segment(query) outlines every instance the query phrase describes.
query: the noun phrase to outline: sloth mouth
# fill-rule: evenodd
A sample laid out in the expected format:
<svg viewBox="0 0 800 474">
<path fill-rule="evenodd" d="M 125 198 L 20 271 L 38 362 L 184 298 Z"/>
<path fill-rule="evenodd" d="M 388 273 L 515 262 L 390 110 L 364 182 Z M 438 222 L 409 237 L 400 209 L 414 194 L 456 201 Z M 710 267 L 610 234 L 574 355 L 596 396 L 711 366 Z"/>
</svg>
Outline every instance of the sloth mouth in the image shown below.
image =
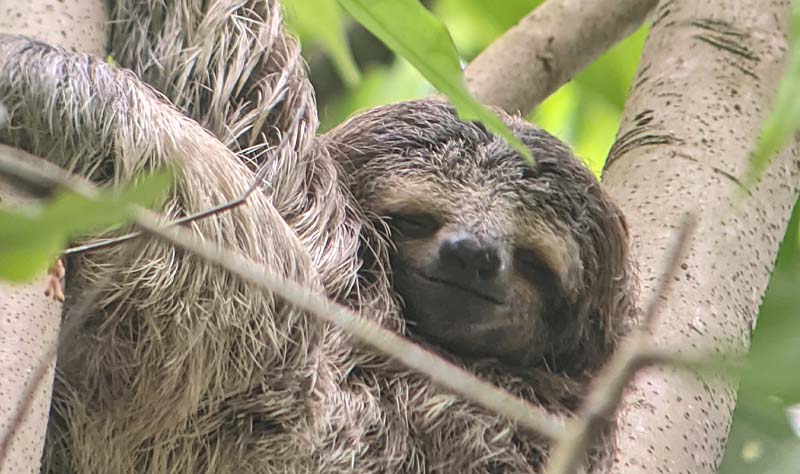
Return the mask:
<svg viewBox="0 0 800 474">
<path fill-rule="evenodd" d="M 427 275 L 417 271 L 413 272 L 422 279 L 432 283 L 456 289 L 469 294 L 488 303 L 499 306 L 504 306 L 506 303 L 491 295 L 482 292 L 473 287 L 465 285 L 449 280 Z"/>
</svg>

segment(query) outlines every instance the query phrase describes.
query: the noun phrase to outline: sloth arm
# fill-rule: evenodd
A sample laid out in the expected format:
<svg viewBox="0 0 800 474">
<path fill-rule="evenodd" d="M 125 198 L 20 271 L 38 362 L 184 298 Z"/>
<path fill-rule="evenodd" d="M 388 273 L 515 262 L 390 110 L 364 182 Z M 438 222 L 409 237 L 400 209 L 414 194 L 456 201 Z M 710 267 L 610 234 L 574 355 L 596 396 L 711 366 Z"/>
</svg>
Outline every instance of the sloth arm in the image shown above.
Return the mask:
<svg viewBox="0 0 800 474">
<path fill-rule="evenodd" d="M 163 94 L 185 115 L 199 123 L 250 167 L 265 165 L 263 192 L 269 196 L 273 206 L 294 232 L 311 258 L 329 297 L 345 303 L 361 297 L 355 279 L 359 266 L 357 256 L 361 226 L 366 220 L 343 185 L 335 161 L 314 141 L 318 123 L 315 101 L 298 42 L 283 29 L 281 3 L 277 0 L 219 0 L 208 3 L 207 8 L 186 8 L 188 2 L 155 0 L 113 0 L 112 5 L 110 51 L 116 63 L 131 70 L 138 78 Z M 284 140 L 288 146 L 280 156 L 264 151 Z"/>
<path fill-rule="evenodd" d="M 140 173 L 164 165 L 175 165 L 176 189 L 165 209 L 171 214 L 195 213 L 235 199 L 252 183 L 253 175 L 236 156 L 194 121 L 185 117 L 129 72 L 117 69 L 87 55 L 70 53 L 24 37 L 0 34 L 0 101 L 9 111 L 10 123 L 0 130 L 0 140 L 40 156 L 101 185 L 125 183 Z M 295 269 L 288 268 L 287 277 L 313 278 L 313 271 L 305 268 L 302 246 L 277 214 L 268 196 L 256 189 L 250 199 L 252 204 L 196 222 L 194 228 L 215 230 L 218 235 L 211 236 L 236 243 L 234 224 L 241 226 L 240 218 L 247 214 L 271 231 L 262 240 L 278 240 L 284 253 L 291 253 Z M 240 242 L 238 251 L 246 251 L 255 247 Z M 275 269 L 282 269 L 288 262 L 276 261 Z M 280 256 L 268 253 L 272 259 Z"/>
<path fill-rule="evenodd" d="M 234 154 L 191 119 L 187 119 L 129 72 L 119 70 L 85 55 L 69 53 L 22 37 L 0 34 L 0 102 L 9 110 L 10 122 L 0 130 L 0 142 L 15 145 L 101 184 L 125 183 L 139 173 L 166 164 L 175 165 L 176 188 L 164 206 L 164 214 L 174 217 L 207 209 L 238 197 L 251 183 L 254 175 Z M 309 349 L 292 341 L 302 332 L 308 341 L 319 329 L 317 324 L 268 295 L 248 286 L 200 260 L 175 250 L 171 245 L 150 240 L 138 243 L 137 253 L 120 248 L 99 251 L 81 258 L 78 267 L 92 273 L 93 280 L 108 282 L 102 301 L 126 301 L 123 309 L 108 308 L 108 316 L 122 310 L 136 319 L 136 340 L 116 341 L 134 346 L 152 332 L 152 343 L 161 348 L 124 361 L 124 370 L 113 375 L 131 380 L 129 418 L 156 423 L 187 415 L 173 409 L 177 405 L 190 410 L 199 406 L 202 397 L 238 383 L 231 378 L 241 377 L 241 386 L 251 383 L 252 374 L 229 374 L 223 362 L 205 366 L 191 363 L 191 354 L 206 351 L 230 352 L 234 346 L 239 351 L 231 357 L 258 358 L 258 366 L 305 364 Z M 306 249 L 264 193 L 257 189 L 246 205 L 192 224 L 194 232 L 240 252 L 278 274 L 319 290 L 323 287 Z M 137 387 L 143 373 L 158 379 L 162 407 L 152 405 L 148 386 Z M 87 394 L 107 383 L 106 373 L 87 374 Z M 99 361 L 112 356 L 98 345 L 88 357 Z M 258 328 L 243 344 L 235 328 Z M 188 333 L 203 338 L 196 348 L 183 343 Z M 180 315 L 185 318 L 179 325 L 163 322 Z M 200 385 L 187 391 L 186 379 Z M 179 361 L 165 368 L 164 360 Z M 246 366 L 255 366 L 256 362 L 240 362 Z"/>
</svg>

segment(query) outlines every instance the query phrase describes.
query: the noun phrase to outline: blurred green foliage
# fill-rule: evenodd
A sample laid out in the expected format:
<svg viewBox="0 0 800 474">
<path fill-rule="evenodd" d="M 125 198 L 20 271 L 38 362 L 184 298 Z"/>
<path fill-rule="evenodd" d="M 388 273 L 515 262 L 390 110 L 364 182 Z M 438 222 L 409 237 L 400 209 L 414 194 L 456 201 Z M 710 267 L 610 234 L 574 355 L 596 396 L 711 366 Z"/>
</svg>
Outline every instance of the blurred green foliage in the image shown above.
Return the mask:
<svg viewBox="0 0 800 474">
<path fill-rule="evenodd" d="M 747 367 L 742 374 L 737 404 L 726 452 L 720 470 L 720 474 L 747 474 L 751 473 L 776 474 L 800 472 L 800 290 L 800 205 L 796 204 L 774 268 L 760 311 L 757 328 L 754 332 Z M 753 153 L 750 169 L 742 181 L 748 188 L 756 183 L 774 157 L 795 135 L 800 127 L 800 1 L 794 0 L 790 20 L 789 57 L 775 97 L 773 109 L 764 121 L 757 146 Z"/>
<path fill-rule="evenodd" d="M 630 37 L 614 47 L 592 64 L 575 76 L 574 80 L 561 88 L 540 105 L 528 118 L 571 145 L 575 153 L 599 176 L 604 165 L 607 154 L 613 144 L 627 95 L 630 88 L 647 34 L 647 28 L 643 27 Z"/>
<path fill-rule="evenodd" d="M 800 206 L 796 205 L 785 237 L 762 305 L 749 356 L 749 363 L 741 378 L 739 397 L 725 456 L 720 470 L 720 474 L 771 474 L 800 472 L 800 412 L 797 416 L 797 432 L 792 430 L 786 410 L 800 402 Z"/>
<path fill-rule="evenodd" d="M 355 85 L 360 79 L 360 74 L 351 53 L 347 40 L 343 12 L 337 1 L 327 0 L 283 0 L 283 4 L 287 10 L 287 24 L 293 33 L 304 38 L 306 45 L 317 44 L 324 47 L 333 60 L 339 74 L 348 85 Z"/>
<path fill-rule="evenodd" d="M 728 447 L 721 471 L 726 474 L 800 472 L 800 438 L 791 430 L 786 409 L 800 402 L 800 281 L 800 206 L 797 205 L 761 310 L 747 369 L 743 373 L 739 400 Z M 647 34 L 647 27 L 643 28 L 613 48 L 549 98 L 527 117 L 571 145 L 576 152 L 599 177 L 608 151 L 613 143 L 623 108 Z M 429 96 L 435 91 L 416 70 L 402 59 L 392 57 L 387 61 L 363 64 L 363 81 L 319 102 L 323 130 L 334 126 L 356 111 L 382 104 Z M 463 60 L 467 63 L 496 38 L 539 4 L 542 0 L 433 0 L 425 3 L 446 25 Z M 772 121 L 764 130 L 758 161 L 754 162 L 756 173 L 764 167 L 774 150 L 791 135 L 800 123 L 800 66 L 800 47 L 793 47 L 791 59 Z M 800 32 L 800 18 L 795 1 L 793 32 Z"/>
<path fill-rule="evenodd" d="M 118 227 L 130 219 L 135 205 L 148 206 L 155 204 L 172 183 L 172 175 L 167 170 L 141 177 L 134 183 L 123 188 L 100 191 L 95 197 L 86 197 L 67 190 L 61 191 L 49 202 L 12 209 L 0 209 L 0 279 L 15 282 L 29 281 L 53 265 L 73 238 L 100 230 Z"/>
<path fill-rule="evenodd" d="M 471 95 L 466 86 L 461 69 L 461 61 L 448 30 L 440 20 L 416 0 L 396 0 L 388 1 L 360 0 L 339 0 L 340 4 L 363 26 L 377 37 L 393 51 L 407 60 L 439 91 L 446 95 L 461 119 L 481 122 L 490 131 L 503 139 L 529 161 L 533 159 L 530 151 L 495 113 L 480 103 Z"/>
<path fill-rule="evenodd" d="M 642 28 L 628 39 L 613 48 L 537 108 L 528 118 L 570 144 L 578 155 L 599 175 L 608 151 L 613 143 L 619 120 L 646 36 L 646 28 Z M 323 131 L 333 127 L 355 112 L 382 104 L 430 96 L 436 90 L 405 59 L 394 57 L 386 64 L 374 63 L 364 65 L 362 81 L 319 104 Z M 431 3 L 431 9 L 446 25 L 464 62 L 471 60 L 490 43 L 538 5 L 542 0 L 509 0 L 501 4 L 487 0 L 438 0 Z M 301 35 L 301 42 L 313 45 L 315 40 Z"/>
<path fill-rule="evenodd" d="M 775 97 L 773 109 L 765 121 L 760 136 L 759 142 L 752 159 L 750 168 L 744 179 L 745 185 L 749 187 L 756 182 L 774 157 L 786 144 L 800 127 L 800 71 L 800 1 L 794 1 L 789 25 L 790 33 L 790 50 L 785 72 L 779 85 L 777 96 Z"/>
</svg>

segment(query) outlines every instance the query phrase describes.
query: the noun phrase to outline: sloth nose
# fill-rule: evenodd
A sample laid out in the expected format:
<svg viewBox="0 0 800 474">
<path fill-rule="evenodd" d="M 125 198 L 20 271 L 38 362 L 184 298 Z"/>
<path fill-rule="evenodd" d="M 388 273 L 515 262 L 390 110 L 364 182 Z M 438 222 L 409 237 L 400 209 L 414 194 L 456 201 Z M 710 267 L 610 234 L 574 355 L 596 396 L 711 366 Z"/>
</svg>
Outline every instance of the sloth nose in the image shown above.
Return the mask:
<svg viewBox="0 0 800 474">
<path fill-rule="evenodd" d="M 473 236 L 466 234 L 459 234 L 448 238 L 442 242 L 439 252 L 440 261 L 445 270 L 458 277 L 470 280 L 477 278 L 483 280 L 490 280 L 497 277 L 501 266 L 501 262 L 498 250 L 495 246 L 482 244 L 477 241 Z"/>
</svg>

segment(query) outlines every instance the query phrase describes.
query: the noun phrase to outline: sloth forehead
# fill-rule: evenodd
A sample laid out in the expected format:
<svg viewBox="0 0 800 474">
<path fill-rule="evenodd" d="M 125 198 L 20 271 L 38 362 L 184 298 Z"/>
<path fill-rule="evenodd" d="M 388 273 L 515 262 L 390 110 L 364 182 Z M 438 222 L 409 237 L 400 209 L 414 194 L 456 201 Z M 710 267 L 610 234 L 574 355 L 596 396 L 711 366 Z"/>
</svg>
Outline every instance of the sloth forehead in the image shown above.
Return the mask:
<svg viewBox="0 0 800 474">
<path fill-rule="evenodd" d="M 393 199 L 398 203 L 403 200 L 433 207 L 432 211 L 446 211 L 474 218 L 485 218 L 492 215 L 505 216 L 517 225 L 527 219 L 543 220 L 552 230 L 580 229 L 590 224 L 589 211 L 598 209 L 604 205 L 597 197 L 597 182 L 591 174 L 572 154 L 568 147 L 548 133 L 520 119 L 502 114 L 503 120 L 531 152 L 536 163 L 530 164 L 501 139 L 493 135 L 478 123 L 461 121 L 447 103 L 432 98 L 384 106 L 358 115 L 329 135 L 331 142 L 348 168 L 355 192 L 361 204 L 380 214 L 378 200 Z"/>
<path fill-rule="evenodd" d="M 551 179 L 546 176 L 536 176 L 536 169 L 516 153 L 512 152 L 501 142 L 491 142 L 470 148 L 459 142 L 448 142 L 437 150 L 407 150 L 401 154 L 384 156 L 378 160 L 374 160 L 366 171 L 383 192 L 411 198 L 415 196 L 424 201 L 426 196 L 438 202 L 452 202 L 460 207 L 472 207 L 522 212 L 527 208 L 533 211 L 545 204 L 554 190 L 551 185 Z"/>
<path fill-rule="evenodd" d="M 491 150 L 476 150 L 472 155 L 466 155 L 464 148 L 453 147 L 453 153 L 433 154 L 419 153 L 415 155 L 395 156 L 383 165 L 374 163 L 383 169 L 379 174 L 371 172 L 373 181 L 367 202 L 371 202 L 377 213 L 405 211 L 410 212 L 426 212 L 444 217 L 449 220 L 498 227 L 510 231 L 521 228 L 559 227 L 557 212 L 549 207 L 551 187 L 547 180 L 538 180 L 529 176 L 530 166 L 520 158 L 510 155 L 499 158 L 484 153 Z"/>
</svg>

